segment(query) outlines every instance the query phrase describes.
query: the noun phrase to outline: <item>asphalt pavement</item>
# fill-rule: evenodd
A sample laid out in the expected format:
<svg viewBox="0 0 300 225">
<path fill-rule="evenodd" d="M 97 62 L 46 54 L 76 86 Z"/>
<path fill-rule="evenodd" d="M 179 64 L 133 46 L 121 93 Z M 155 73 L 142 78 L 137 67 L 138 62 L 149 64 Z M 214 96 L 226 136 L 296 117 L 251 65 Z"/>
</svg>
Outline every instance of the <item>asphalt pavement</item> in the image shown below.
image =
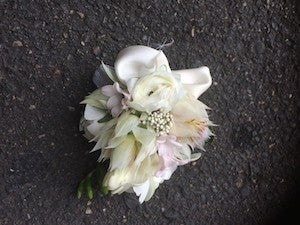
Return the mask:
<svg viewBox="0 0 300 225">
<path fill-rule="evenodd" d="M 299 18 L 296 12 L 295 1 L 265 0 L 229 1 L 225 0 L 189 1 L 104 1 L 88 0 L 84 1 L 50 0 L 38 1 L 0 0 L 0 224 L 73 224 L 196 224 L 288 224 L 298 206 L 297 191 L 299 187 L 299 154 L 296 147 L 299 139 L 298 115 L 299 105 L 297 90 L 299 86 L 297 55 L 297 37 L 299 38 Z M 164 49 L 172 69 L 190 68 L 204 65 L 210 68 L 213 81 L 212 87 L 199 99 L 211 108 L 210 117 L 218 126 L 215 130 L 216 137 L 213 143 L 206 145 L 206 151 L 196 164 L 183 166 L 176 171 L 171 179 L 160 186 L 151 200 L 141 205 L 133 194 L 103 196 L 99 190 L 91 202 L 85 197 L 80 200 L 76 199 L 76 188 L 79 182 L 93 166 L 99 153 L 89 154 L 91 146 L 78 130 L 78 124 L 84 108 L 79 102 L 96 88 L 92 82 L 92 75 L 102 60 L 112 66 L 117 53 L 126 46 L 138 44 L 155 46 L 172 41 L 172 45 Z"/>
</svg>

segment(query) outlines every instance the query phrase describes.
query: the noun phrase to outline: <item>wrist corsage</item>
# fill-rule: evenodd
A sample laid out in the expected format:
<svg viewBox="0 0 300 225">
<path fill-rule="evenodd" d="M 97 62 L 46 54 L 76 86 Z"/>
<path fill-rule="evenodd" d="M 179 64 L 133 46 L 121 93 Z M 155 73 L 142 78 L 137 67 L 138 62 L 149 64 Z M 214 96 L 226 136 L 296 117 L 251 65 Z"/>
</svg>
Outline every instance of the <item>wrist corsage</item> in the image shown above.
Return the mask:
<svg viewBox="0 0 300 225">
<path fill-rule="evenodd" d="M 198 100 L 199 96 L 211 86 L 211 78 L 209 69 L 205 67 L 183 70 L 171 70 L 167 58 L 163 52 L 146 46 L 130 46 L 121 51 L 118 55 L 113 68 L 102 63 L 92 79 L 99 88 L 86 97 L 81 103 L 86 104 L 84 114 L 80 122 L 80 127 L 86 138 L 96 144 L 90 152 L 101 151 L 97 167 L 84 178 L 78 188 L 78 197 L 80 198 L 85 187 L 89 198 L 93 197 L 91 185 L 91 178 L 96 179 L 103 193 L 110 191 L 114 194 L 126 192 L 134 192 L 139 198 L 140 203 L 147 201 L 152 197 L 159 184 L 169 179 L 177 167 L 199 159 L 201 153 L 195 151 L 203 148 L 204 143 L 213 135 L 210 128 L 214 124 L 210 121 L 206 111 L 208 107 Z"/>
</svg>

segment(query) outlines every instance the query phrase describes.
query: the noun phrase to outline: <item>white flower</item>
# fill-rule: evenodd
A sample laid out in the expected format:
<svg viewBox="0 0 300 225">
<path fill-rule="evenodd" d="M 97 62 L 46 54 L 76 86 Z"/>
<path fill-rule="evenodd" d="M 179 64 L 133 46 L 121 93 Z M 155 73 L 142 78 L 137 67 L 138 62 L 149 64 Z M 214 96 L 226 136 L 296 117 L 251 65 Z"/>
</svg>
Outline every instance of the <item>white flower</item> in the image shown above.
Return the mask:
<svg viewBox="0 0 300 225">
<path fill-rule="evenodd" d="M 89 139 L 97 143 L 91 151 L 101 150 L 99 161 L 110 159 L 108 171 L 102 183 L 113 193 L 135 192 L 141 203 L 150 199 L 161 182 L 169 179 L 178 166 L 186 164 L 199 158 L 202 153 L 192 153 L 192 148 L 197 147 L 202 148 L 204 142 L 212 134 L 208 127 L 212 125 L 206 112 L 207 107 L 197 99 L 211 84 L 210 70 L 206 67 L 184 70 L 171 70 L 167 59 L 163 52 L 146 46 L 131 46 L 120 52 L 115 63 L 115 70 L 102 64 L 103 69 L 114 83 L 113 85 L 107 85 L 89 95 L 82 103 L 87 104 L 82 125 Z M 114 118 L 106 115 L 109 111 Z"/>
<path fill-rule="evenodd" d="M 190 96 L 186 95 L 179 101 L 172 110 L 171 113 L 173 116 L 173 126 L 170 130 L 170 134 L 172 134 L 177 137 L 185 139 L 187 143 L 189 143 L 192 147 L 196 146 L 197 147 L 202 148 L 204 143 L 212 134 L 208 127 L 209 126 L 215 126 L 209 119 L 206 110 L 209 109 L 206 105 Z"/>
<path fill-rule="evenodd" d="M 85 137 L 90 140 L 91 139 L 95 137 L 99 132 L 103 124 L 98 123 L 98 119 L 99 120 L 105 116 L 106 112 L 103 110 L 99 108 L 94 107 L 89 105 L 86 105 L 84 115 L 81 119 L 80 124 L 80 130 L 85 132 Z"/>
<path fill-rule="evenodd" d="M 167 59 L 165 55 L 161 50 L 157 50 L 146 46 L 136 45 L 138 46 L 131 46 L 124 49 L 119 53 L 117 58 L 115 62 L 115 69 L 116 75 L 121 82 L 127 86 L 129 92 L 131 93 L 138 79 L 146 75 L 152 74 L 156 71 L 165 71 L 165 73 L 170 73 L 175 77 L 179 76 L 185 90 L 190 94 L 196 99 L 205 91 L 208 89 L 211 84 L 211 78 L 209 70 L 206 66 L 192 69 L 180 70 L 171 70 Z M 161 96 L 162 98 L 165 96 Z"/>
<path fill-rule="evenodd" d="M 132 99 L 128 104 L 131 107 L 137 110 L 146 112 L 151 113 L 151 112 L 159 109 L 164 112 L 170 111 L 184 93 L 180 81 L 178 77 L 177 78 L 173 75 L 164 71 L 155 71 L 154 73 L 141 77 L 136 83 L 131 93 Z"/>
</svg>

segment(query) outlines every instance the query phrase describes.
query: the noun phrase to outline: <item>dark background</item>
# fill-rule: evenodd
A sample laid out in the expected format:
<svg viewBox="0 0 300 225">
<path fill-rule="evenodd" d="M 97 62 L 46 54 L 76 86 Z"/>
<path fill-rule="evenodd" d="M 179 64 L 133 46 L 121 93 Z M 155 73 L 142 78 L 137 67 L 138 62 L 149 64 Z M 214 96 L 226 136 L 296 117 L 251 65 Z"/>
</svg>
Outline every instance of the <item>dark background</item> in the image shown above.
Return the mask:
<svg viewBox="0 0 300 225">
<path fill-rule="evenodd" d="M 295 152 L 299 136 L 297 106 L 298 67 L 296 61 L 296 43 L 299 25 L 294 1 L 267 0 L 247 1 L 208 0 L 204 1 L 102 1 L 89 0 L 83 1 L 46 0 L 42 1 L 0 0 L 0 207 L 0 224 L 206 224 L 281 224 L 292 224 L 280 219 L 291 219 L 298 205 L 296 194 L 299 183 L 296 170 L 299 165 L 299 153 Z M 78 123 L 84 108 L 78 104 L 87 94 L 95 89 L 90 78 L 102 59 L 112 66 L 117 53 L 123 48 L 133 44 L 155 45 L 173 39 L 174 44 L 164 50 L 173 69 L 179 69 L 207 65 L 211 70 L 213 85 L 200 99 L 211 108 L 210 117 L 217 125 L 215 142 L 206 146 L 206 151 L 196 165 L 187 165 L 178 169 L 170 180 L 161 185 L 150 201 L 140 205 L 134 195 L 128 194 L 103 196 L 99 191 L 90 203 L 86 197 L 78 201 L 75 196 L 77 184 L 93 166 L 98 154 L 88 155 L 92 146 L 78 132 Z"/>
</svg>

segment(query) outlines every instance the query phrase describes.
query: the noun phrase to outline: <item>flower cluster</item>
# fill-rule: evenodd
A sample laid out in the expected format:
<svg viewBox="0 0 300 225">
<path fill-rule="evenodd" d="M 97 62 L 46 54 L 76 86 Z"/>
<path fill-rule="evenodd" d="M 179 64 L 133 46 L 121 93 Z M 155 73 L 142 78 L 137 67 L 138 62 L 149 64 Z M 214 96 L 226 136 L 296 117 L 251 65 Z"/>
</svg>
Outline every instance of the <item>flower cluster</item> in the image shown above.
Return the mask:
<svg viewBox="0 0 300 225">
<path fill-rule="evenodd" d="M 144 46 L 131 46 L 121 51 L 116 60 L 114 68 L 102 64 L 100 69 L 110 78 L 111 83 L 105 83 L 105 77 L 98 77 L 98 89 L 86 97 L 82 103 L 86 105 L 84 115 L 80 124 L 86 138 L 96 143 L 92 151 L 102 150 L 98 161 L 110 160 L 108 170 L 103 180 L 103 185 L 113 193 L 135 192 L 141 203 L 150 199 L 161 182 L 169 179 L 178 166 L 186 164 L 199 158 L 202 153 L 192 153 L 195 148 L 202 149 L 205 142 L 212 134 L 209 128 L 213 124 L 209 119 L 206 110 L 209 108 L 197 99 L 211 84 L 211 77 L 208 67 L 202 67 L 193 69 L 172 71 L 169 66 L 168 60 L 163 52 Z"/>
<path fill-rule="evenodd" d="M 169 133 L 170 129 L 173 125 L 172 118 L 173 118 L 172 114 L 168 113 L 164 113 L 159 110 L 157 111 L 155 111 L 147 115 L 149 116 L 144 120 L 142 120 L 142 124 L 153 128 L 158 136 L 164 135 Z"/>
</svg>

